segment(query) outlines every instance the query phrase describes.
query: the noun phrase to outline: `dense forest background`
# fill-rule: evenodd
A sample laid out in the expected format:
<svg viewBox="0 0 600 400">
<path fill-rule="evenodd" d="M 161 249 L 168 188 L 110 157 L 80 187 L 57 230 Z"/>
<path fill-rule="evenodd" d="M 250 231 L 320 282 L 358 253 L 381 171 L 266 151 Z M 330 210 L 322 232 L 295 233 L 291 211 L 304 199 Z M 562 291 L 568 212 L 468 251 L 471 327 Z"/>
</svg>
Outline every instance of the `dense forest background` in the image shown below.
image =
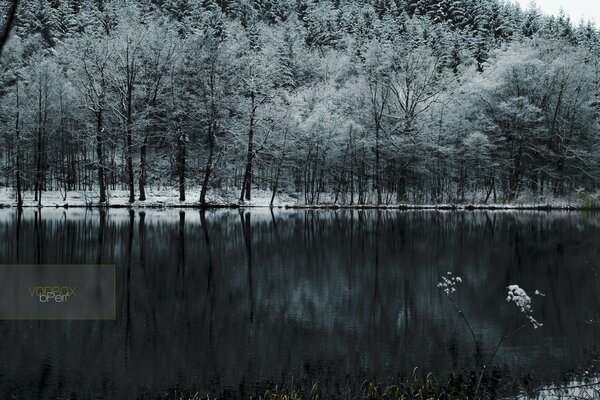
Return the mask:
<svg viewBox="0 0 600 400">
<path fill-rule="evenodd" d="M 211 190 L 229 190 L 248 201 L 256 189 L 298 194 L 304 202 L 360 203 L 510 201 L 520 197 L 555 198 L 597 191 L 600 154 L 600 33 L 591 23 L 570 21 L 566 16 L 542 16 L 533 3 L 527 10 L 496 0 L 238 0 L 230 1 L 196 0 L 23 0 L 0 66 L 1 185 L 13 189 L 20 203 L 23 190 L 32 190 L 40 202 L 44 191 L 93 190 L 99 202 L 106 202 L 111 191 L 126 190 L 130 201 L 145 200 L 149 189 L 176 189 L 183 200 L 187 190 L 194 189 L 204 204 Z"/>
</svg>

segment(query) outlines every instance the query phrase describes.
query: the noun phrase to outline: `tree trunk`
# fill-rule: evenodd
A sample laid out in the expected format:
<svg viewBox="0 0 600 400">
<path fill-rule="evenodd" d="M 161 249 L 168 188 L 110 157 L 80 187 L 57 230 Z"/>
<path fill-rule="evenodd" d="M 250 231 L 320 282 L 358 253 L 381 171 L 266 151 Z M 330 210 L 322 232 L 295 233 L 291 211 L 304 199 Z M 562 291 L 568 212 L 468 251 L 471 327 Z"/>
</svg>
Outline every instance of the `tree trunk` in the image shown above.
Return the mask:
<svg viewBox="0 0 600 400">
<path fill-rule="evenodd" d="M 380 151 L 379 147 L 380 145 L 379 140 L 380 132 L 379 123 L 376 123 L 375 134 L 375 183 L 377 195 L 377 205 L 380 205 L 382 202 L 381 183 L 380 172 Z"/>
<path fill-rule="evenodd" d="M 215 133 L 212 125 L 209 129 L 209 153 L 206 165 L 200 197 L 200 204 L 205 207 L 206 203 L 206 196 L 208 185 L 210 181 L 210 177 L 212 172 L 212 166 L 214 153 L 215 137 L 214 138 Z"/>
<path fill-rule="evenodd" d="M 187 153 L 186 142 L 186 138 L 181 129 L 182 128 L 178 128 L 179 133 L 178 140 L 178 164 L 179 186 L 179 201 L 186 201 L 185 188 L 186 162 Z"/>
<path fill-rule="evenodd" d="M 35 189 L 35 199 L 38 203 L 38 206 L 41 206 L 41 201 L 42 179 L 42 139 L 41 126 L 38 129 L 38 135 L 36 143 L 36 166 Z"/>
<path fill-rule="evenodd" d="M 97 112 L 96 141 L 96 149 L 98 160 L 98 169 L 99 195 L 99 201 L 101 205 L 107 202 L 106 195 L 105 170 L 104 164 L 103 143 L 102 132 L 103 134 L 102 119 L 102 111 Z"/>
<path fill-rule="evenodd" d="M 251 191 L 253 160 L 253 144 L 254 128 L 256 107 L 255 104 L 255 96 L 254 92 L 251 92 L 251 107 L 250 124 L 248 136 L 247 158 L 245 171 L 240 198 L 240 201 L 251 200 Z"/>
<path fill-rule="evenodd" d="M 146 201 L 145 189 L 146 181 L 146 175 L 147 153 L 147 143 L 148 137 L 147 134 L 140 148 L 140 166 L 139 189 L 139 201 Z"/>
<path fill-rule="evenodd" d="M 398 185 L 398 192 L 397 197 L 399 202 L 405 202 L 407 199 L 407 190 L 406 185 L 407 179 L 406 175 L 407 171 L 406 167 L 402 167 L 400 171 L 400 175 Z"/>
<path fill-rule="evenodd" d="M 16 181 L 17 203 L 17 207 L 21 210 L 23 203 L 22 197 L 21 178 L 21 166 L 20 133 L 20 110 L 19 87 L 17 81 L 16 88 L 16 119 L 15 123 L 16 145 Z"/>
<path fill-rule="evenodd" d="M 132 136 L 133 122 L 133 96 L 136 72 L 135 71 L 135 58 L 134 53 L 129 54 L 131 50 L 130 46 L 129 37 L 127 38 L 126 57 L 125 105 L 126 129 L 126 155 L 125 153 L 127 172 L 128 176 L 127 178 L 129 193 L 129 203 L 135 203 L 135 195 L 133 161 L 133 140 Z"/>
<path fill-rule="evenodd" d="M 273 206 L 274 201 L 278 188 L 279 179 L 282 165 L 286 155 L 287 133 L 287 129 L 284 133 L 284 142 L 283 146 L 282 153 L 277 166 L 272 189 L 272 194 L 269 206 L 272 208 Z"/>
<path fill-rule="evenodd" d="M 17 202 L 17 206 L 19 209 L 22 208 L 23 204 L 22 194 L 21 179 L 21 169 L 20 150 L 20 146 L 17 141 L 17 147 L 16 152 L 17 150 L 16 161 L 16 182 Z"/>
<path fill-rule="evenodd" d="M 133 145 L 132 140 L 132 125 L 133 121 L 132 116 L 132 88 L 130 87 L 127 94 L 127 107 L 126 111 L 127 115 L 126 125 L 126 161 L 128 178 L 129 198 L 129 203 L 134 203 L 135 199 L 134 182 L 134 178 L 132 149 Z"/>
</svg>

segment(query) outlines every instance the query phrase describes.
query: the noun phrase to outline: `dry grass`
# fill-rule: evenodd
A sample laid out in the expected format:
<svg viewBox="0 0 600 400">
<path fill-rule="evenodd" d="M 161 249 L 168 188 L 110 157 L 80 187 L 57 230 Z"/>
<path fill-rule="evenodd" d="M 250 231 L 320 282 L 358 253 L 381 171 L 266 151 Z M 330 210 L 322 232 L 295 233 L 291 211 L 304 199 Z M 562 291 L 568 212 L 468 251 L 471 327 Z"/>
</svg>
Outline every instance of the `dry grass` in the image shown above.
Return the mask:
<svg viewBox="0 0 600 400">
<path fill-rule="evenodd" d="M 243 397 L 251 400 L 310 400 L 343 399 L 352 400 L 390 400 L 461 399 L 473 399 L 478 379 L 474 376 L 466 380 L 462 377 L 450 378 L 444 381 L 438 381 L 430 374 L 423 378 L 419 377 L 416 368 L 412 377 L 392 385 L 388 385 L 366 381 L 354 388 L 348 387 L 346 393 L 331 393 L 317 382 L 310 387 L 292 387 L 276 385 L 268 389 L 261 395 Z M 494 390 L 490 390 L 489 381 L 486 381 L 487 385 L 482 386 L 478 398 L 495 398 Z M 197 393 L 191 396 L 176 396 L 176 400 L 217 400 Z M 225 397 L 234 398 L 229 396 Z"/>
<path fill-rule="evenodd" d="M 518 378 L 513 376 L 506 370 L 495 370 L 485 375 L 480 390 L 476 391 L 478 374 L 474 372 L 469 375 L 454 375 L 444 380 L 438 380 L 431 374 L 424 376 L 415 368 L 411 376 L 403 380 L 389 384 L 377 383 L 372 381 L 339 383 L 335 385 L 324 385 L 317 383 L 310 385 L 295 384 L 287 385 L 275 385 L 267 388 L 264 392 L 259 389 L 257 395 L 226 394 L 219 397 L 211 397 L 197 393 L 184 395 L 180 393 L 168 400 L 211 400 L 234 399 L 261 400 L 326 400 L 330 399 L 349 400 L 448 400 L 459 399 L 463 400 L 512 399 L 524 400 L 531 399 L 571 400 L 586 399 L 600 399 L 600 375 L 596 369 L 582 373 L 576 372 L 565 377 L 566 381 L 548 385 L 537 380 L 530 373 Z"/>
</svg>

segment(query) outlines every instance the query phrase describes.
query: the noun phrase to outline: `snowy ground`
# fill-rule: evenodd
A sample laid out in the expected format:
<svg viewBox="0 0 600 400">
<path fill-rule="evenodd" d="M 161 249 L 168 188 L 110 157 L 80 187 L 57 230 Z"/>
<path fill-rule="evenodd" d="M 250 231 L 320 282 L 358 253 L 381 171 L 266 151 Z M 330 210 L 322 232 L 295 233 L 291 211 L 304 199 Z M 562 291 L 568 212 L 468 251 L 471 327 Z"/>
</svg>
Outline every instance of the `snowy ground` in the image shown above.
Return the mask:
<svg viewBox="0 0 600 400">
<path fill-rule="evenodd" d="M 577 197 L 566 199 L 537 199 L 529 197 L 520 198 L 509 204 L 488 203 L 484 204 L 475 202 L 463 204 L 389 204 L 377 206 L 373 204 L 357 205 L 335 204 L 329 196 L 324 195 L 319 205 L 306 205 L 302 194 L 277 193 L 274 203 L 275 207 L 314 208 L 396 208 L 419 209 L 557 209 L 598 208 L 590 206 Z M 179 193 L 175 190 L 150 190 L 146 192 L 147 201 L 136 200 L 132 205 L 128 201 L 128 192 L 124 190 L 108 191 L 108 206 L 113 207 L 199 207 L 199 196 L 200 190 L 190 190 L 186 192 L 186 201 L 179 201 Z M 252 201 L 239 202 L 239 190 L 212 190 L 207 195 L 208 206 L 219 207 L 227 206 L 234 207 L 268 207 L 271 199 L 271 191 L 259 190 L 252 191 Z M 42 193 L 42 207 L 75 207 L 98 206 L 98 191 L 69 191 L 66 196 L 60 191 L 47 191 Z M 0 188 L 0 207 L 16 207 L 16 196 L 13 189 Z M 37 207 L 33 192 L 27 191 L 23 193 L 24 207 Z"/>
<path fill-rule="evenodd" d="M 179 193 L 175 190 L 154 190 L 148 189 L 146 193 L 146 201 L 137 200 L 138 195 L 136 192 L 136 201 L 132 204 L 128 203 L 129 196 L 127 190 L 116 190 L 108 192 L 108 206 L 116 207 L 194 207 L 199 205 L 200 189 L 186 191 L 186 201 L 179 201 Z M 66 194 L 60 191 L 47 191 L 42 193 L 42 199 L 41 203 L 43 207 L 82 207 L 98 205 L 99 193 L 95 191 L 71 191 Z M 215 190 L 207 193 L 207 202 L 213 206 L 237 206 L 242 205 L 239 201 L 239 191 L 225 191 Z M 254 190 L 252 194 L 252 200 L 244 202 L 243 205 L 249 207 L 268 207 L 270 202 L 272 193 L 268 191 Z M 11 207 L 16 206 L 16 192 L 12 189 L 0 188 L 0 207 Z M 297 204 L 298 200 L 291 196 L 284 194 L 279 194 L 274 201 L 274 206 L 291 206 Z M 35 201 L 33 191 L 24 191 L 23 196 L 23 207 L 37 207 L 39 202 Z"/>
</svg>

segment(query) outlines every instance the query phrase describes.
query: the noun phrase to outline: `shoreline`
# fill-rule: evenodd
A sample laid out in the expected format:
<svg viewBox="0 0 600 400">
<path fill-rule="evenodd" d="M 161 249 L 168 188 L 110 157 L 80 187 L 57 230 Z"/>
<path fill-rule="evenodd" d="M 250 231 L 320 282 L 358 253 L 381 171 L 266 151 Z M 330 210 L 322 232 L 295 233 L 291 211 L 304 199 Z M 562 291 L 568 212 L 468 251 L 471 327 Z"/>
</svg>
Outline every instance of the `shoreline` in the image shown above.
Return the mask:
<svg viewBox="0 0 600 400">
<path fill-rule="evenodd" d="M 95 201 L 97 194 L 93 191 L 72 191 L 66 196 L 59 191 L 43 191 L 41 205 L 35 200 L 32 192 L 27 191 L 23 193 L 23 209 L 48 208 L 67 208 L 108 209 L 112 208 L 133 209 L 265 209 L 271 208 L 297 210 L 412 210 L 473 211 L 600 211 L 600 198 L 591 195 L 589 199 L 573 196 L 562 198 L 540 198 L 526 197 L 518 198 L 510 203 L 500 203 L 496 202 L 486 203 L 474 201 L 462 203 L 392 203 L 378 204 L 371 202 L 348 204 L 351 199 L 343 199 L 344 203 L 335 202 L 334 196 L 325 194 L 318 204 L 304 204 L 302 194 L 280 192 L 271 207 L 270 203 L 272 194 L 269 190 L 254 190 L 252 201 L 240 201 L 234 190 L 215 191 L 208 196 L 205 205 L 199 202 L 199 190 L 190 190 L 187 194 L 187 200 L 180 201 L 177 192 L 170 190 L 153 190 L 147 192 L 147 199 L 143 201 L 137 200 L 130 204 L 128 193 L 123 190 L 115 190 L 109 195 L 108 202 L 101 204 Z M 13 190 L 0 187 L 0 209 L 18 208 Z"/>
<path fill-rule="evenodd" d="M 196 204 L 159 204 L 153 203 L 145 204 L 137 202 L 130 204 L 62 204 L 45 204 L 39 205 L 25 204 L 20 207 L 24 209 L 67 209 L 71 208 L 84 209 L 195 209 L 270 209 L 313 210 L 416 210 L 463 211 L 600 211 L 600 207 L 569 205 L 534 205 L 528 204 L 518 205 L 510 205 L 454 204 L 426 205 L 415 204 L 383 205 L 366 204 L 360 205 L 326 204 L 303 205 L 299 204 L 269 205 L 236 203 L 224 204 L 220 203 Z M 0 203 L 0 209 L 18 209 L 19 207 L 14 204 Z"/>
</svg>

